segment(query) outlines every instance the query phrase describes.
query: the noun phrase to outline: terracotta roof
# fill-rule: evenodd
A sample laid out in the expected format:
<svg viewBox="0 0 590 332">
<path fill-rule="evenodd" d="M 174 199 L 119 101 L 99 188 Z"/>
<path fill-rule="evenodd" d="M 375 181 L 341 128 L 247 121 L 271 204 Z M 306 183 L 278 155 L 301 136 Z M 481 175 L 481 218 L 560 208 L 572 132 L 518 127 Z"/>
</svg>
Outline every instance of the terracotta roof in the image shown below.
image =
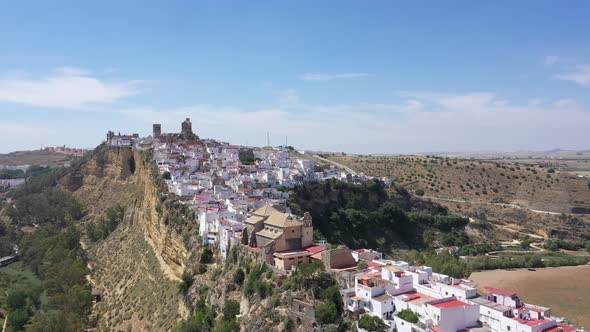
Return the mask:
<svg viewBox="0 0 590 332">
<path fill-rule="evenodd" d="M 254 215 L 250 217 L 244 222 L 250 224 L 255 224 L 265 219 L 264 218 L 260 216 Z"/>
<path fill-rule="evenodd" d="M 289 215 L 288 214 L 279 212 L 280 211 L 274 210 L 265 222 L 265 224 L 268 224 L 279 227 L 300 226 L 302 225 L 302 222 Z"/>
<path fill-rule="evenodd" d="M 550 320 L 544 319 L 537 319 L 527 320 L 521 319 L 517 317 L 513 317 L 512 319 L 522 324 L 533 327 L 536 326 L 540 325 L 549 321 Z"/>
<path fill-rule="evenodd" d="M 303 249 L 305 250 L 314 253 L 318 253 L 326 249 L 323 246 L 319 245 L 311 245 Z"/>
<path fill-rule="evenodd" d="M 384 295 L 377 296 L 372 298 L 380 302 L 384 301 L 385 300 L 391 299 L 393 297 L 387 294 L 382 294 Z"/>
<path fill-rule="evenodd" d="M 577 329 L 573 326 L 568 325 L 564 324 L 558 324 L 555 326 L 544 330 L 541 332 L 571 332 L 576 330 Z"/>
<path fill-rule="evenodd" d="M 321 252 L 316 252 L 318 253 L 313 254 L 310 256 L 311 258 L 320 260 L 322 259 L 321 254 Z"/>
<path fill-rule="evenodd" d="M 508 290 L 497 288 L 486 286 L 485 289 L 492 293 L 494 293 L 507 296 L 512 296 L 516 295 L 516 292 L 509 290 Z"/>
<path fill-rule="evenodd" d="M 283 232 L 275 232 L 267 230 L 262 230 L 258 232 L 257 231 L 256 235 L 271 239 L 276 239 L 283 235 Z"/>
<path fill-rule="evenodd" d="M 310 256 L 311 254 L 312 253 L 302 250 L 291 250 L 289 251 L 285 251 L 277 252 L 273 253 L 273 256 L 278 257 L 300 256 Z"/>
<path fill-rule="evenodd" d="M 451 308 L 465 306 L 470 306 L 470 304 L 457 299 L 449 299 L 449 300 L 442 302 L 431 304 L 432 305 L 438 308 Z"/>
</svg>

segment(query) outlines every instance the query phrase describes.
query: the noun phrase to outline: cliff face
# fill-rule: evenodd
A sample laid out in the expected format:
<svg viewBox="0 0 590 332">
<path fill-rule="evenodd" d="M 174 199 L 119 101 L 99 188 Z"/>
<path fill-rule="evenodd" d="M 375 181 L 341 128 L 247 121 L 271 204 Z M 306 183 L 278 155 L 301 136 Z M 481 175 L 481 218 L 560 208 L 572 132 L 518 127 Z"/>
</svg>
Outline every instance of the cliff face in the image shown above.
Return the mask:
<svg viewBox="0 0 590 332">
<path fill-rule="evenodd" d="M 187 257 L 187 252 L 180 237 L 164 223 L 167 212 L 160 202 L 161 187 L 157 184 L 153 162 L 148 153 L 135 151 L 130 149 L 99 147 L 90 159 L 79 168 L 62 179 L 61 185 L 71 190 L 76 197 L 86 204 L 88 211 L 87 222 L 99 222 L 108 208 L 118 203 L 126 208 L 125 216 L 117 228 L 104 240 L 87 245 L 91 271 L 90 279 L 94 289 L 102 294 L 102 301 L 97 305 L 99 330 L 108 327 L 114 330 L 143 331 L 148 330 L 167 331 L 173 329 L 179 319 L 187 317 L 188 313 L 178 289 L 178 282 L 184 270 Z"/>
</svg>

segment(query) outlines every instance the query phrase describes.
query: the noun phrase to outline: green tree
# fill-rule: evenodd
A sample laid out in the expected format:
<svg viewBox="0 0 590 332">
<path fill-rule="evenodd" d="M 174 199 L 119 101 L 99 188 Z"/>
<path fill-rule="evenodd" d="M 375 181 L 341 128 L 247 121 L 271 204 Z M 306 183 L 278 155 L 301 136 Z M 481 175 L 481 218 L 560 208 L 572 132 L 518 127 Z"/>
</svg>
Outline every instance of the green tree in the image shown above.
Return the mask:
<svg viewBox="0 0 590 332">
<path fill-rule="evenodd" d="M 21 331 L 29 320 L 29 314 L 26 308 L 19 308 L 10 312 L 8 315 L 8 327 L 14 331 Z"/>
<path fill-rule="evenodd" d="M 317 305 L 315 310 L 316 318 L 319 323 L 323 325 L 334 323 L 338 318 L 338 313 L 336 305 L 334 302 L 328 301 L 330 302 L 321 303 Z"/>
</svg>

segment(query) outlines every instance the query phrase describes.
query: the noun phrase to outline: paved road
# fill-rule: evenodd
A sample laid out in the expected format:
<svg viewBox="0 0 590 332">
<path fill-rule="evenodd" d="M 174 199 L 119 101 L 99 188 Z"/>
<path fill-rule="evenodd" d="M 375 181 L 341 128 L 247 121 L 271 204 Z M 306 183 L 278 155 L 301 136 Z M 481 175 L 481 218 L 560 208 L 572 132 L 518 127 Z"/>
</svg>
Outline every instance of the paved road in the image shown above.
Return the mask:
<svg viewBox="0 0 590 332">
<path fill-rule="evenodd" d="M 316 158 L 334 165 L 345 170 L 347 172 L 351 174 L 356 176 L 357 174 L 357 172 L 353 170 L 353 169 L 349 167 L 331 160 L 321 157 L 317 155 L 312 155 Z"/>
</svg>

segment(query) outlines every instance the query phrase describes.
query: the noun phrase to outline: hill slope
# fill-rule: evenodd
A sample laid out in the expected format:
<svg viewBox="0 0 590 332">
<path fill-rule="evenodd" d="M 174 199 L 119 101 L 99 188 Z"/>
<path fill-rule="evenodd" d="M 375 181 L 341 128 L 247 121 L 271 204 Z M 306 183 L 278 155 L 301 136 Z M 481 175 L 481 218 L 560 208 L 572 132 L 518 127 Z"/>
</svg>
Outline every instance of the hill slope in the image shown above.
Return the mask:
<svg viewBox="0 0 590 332">
<path fill-rule="evenodd" d="M 590 182 L 571 173 L 530 165 L 501 163 L 433 157 L 409 156 L 328 156 L 331 160 L 346 165 L 359 172 L 374 176 L 385 176 L 394 180 L 397 186 L 402 187 L 412 192 L 424 191 L 424 196 L 432 199 L 448 207 L 450 211 L 479 217 L 484 216 L 501 224 L 507 225 L 518 231 L 537 233 L 541 236 L 555 235 L 578 238 L 590 238 L 590 218 L 586 215 L 577 214 L 559 216 L 576 212 L 590 212 Z"/>
<path fill-rule="evenodd" d="M 86 243 L 88 250 L 89 264 L 92 270 L 90 277 L 94 290 L 102 293 L 102 300 L 97 307 L 99 329 L 138 331 L 152 330 L 168 331 L 173 329 L 179 319 L 187 317 L 188 313 L 177 286 L 183 271 L 187 253 L 181 240 L 176 233 L 164 225 L 164 213 L 156 210 L 162 188 L 157 184 L 152 161 L 147 153 L 134 152 L 129 149 L 119 149 L 99 147 L 90 159 L 61 179 L 59 184 L 72 191 L 73 195 L 85 204 L 88 210 L 86 222 L 99 222 L 109 207 L 119 204 L 126 208 L 124 218 L 116 229 L 104 240 L 92 244 Z"/>
<path fill-rule="evenodd" d="M 0 165 L 8 166 L 29 165 L 46 165 L 53 166 L 62 165 L 70 161 L 76 157 L 73 155 L 43 150 L 33 150 L 29 151 L 18 151 L 5 154 L 0 154 Z"/>
</svg>

